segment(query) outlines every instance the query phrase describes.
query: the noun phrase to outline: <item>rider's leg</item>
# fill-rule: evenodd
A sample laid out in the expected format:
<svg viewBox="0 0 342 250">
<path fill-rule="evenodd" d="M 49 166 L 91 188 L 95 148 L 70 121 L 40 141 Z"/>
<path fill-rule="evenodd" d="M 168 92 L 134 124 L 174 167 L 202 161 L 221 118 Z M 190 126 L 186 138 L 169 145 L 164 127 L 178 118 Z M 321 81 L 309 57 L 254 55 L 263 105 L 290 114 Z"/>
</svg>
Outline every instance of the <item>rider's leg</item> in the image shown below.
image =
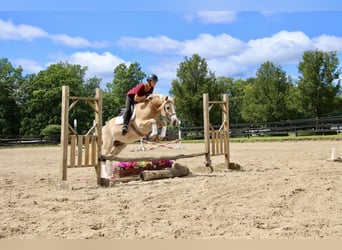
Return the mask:
<svg viewBox="0 0 342 250">
<path fill-rule="evenodd" d="M 126 99 L 126 105 L 125 103 L 126 108 L 125 112 L 123 116 L 123 121 L 122 134 L 125 135 L 128 131 L 128 126 L 131 116 L 132 112 L 131 111 L 131 106 L 134 102 L 134 97 L 127 96 Z"/>
</svg>

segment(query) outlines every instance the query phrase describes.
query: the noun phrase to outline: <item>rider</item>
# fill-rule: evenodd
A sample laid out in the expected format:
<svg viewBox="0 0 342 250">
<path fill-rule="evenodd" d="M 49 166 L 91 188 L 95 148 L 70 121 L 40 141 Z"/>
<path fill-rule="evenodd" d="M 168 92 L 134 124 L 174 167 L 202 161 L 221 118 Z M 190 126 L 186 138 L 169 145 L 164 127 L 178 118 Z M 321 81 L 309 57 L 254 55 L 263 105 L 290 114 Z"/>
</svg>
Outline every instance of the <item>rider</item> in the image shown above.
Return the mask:
<svg viewBox="0 0 342 250">
<path fill-rule="evenodd" d="M 133 88 L 127 92 L 126 98 L 126 102 L 125 106 L 126 108 L 125 112 L 123 116 L 123 121 L 122 134 L 125 135 L 128 131 L 128 125 L 132 114 L 131 110 L 131 106 L 135 103 L 143 102 L 146 101 L 148 96 L 153 93 L 154 88 L 158 80 L 158 76 L 154 74 L 150 74 L 147 78 L 147 82 L 145 83 L 140 83 Z"/>
</svg>

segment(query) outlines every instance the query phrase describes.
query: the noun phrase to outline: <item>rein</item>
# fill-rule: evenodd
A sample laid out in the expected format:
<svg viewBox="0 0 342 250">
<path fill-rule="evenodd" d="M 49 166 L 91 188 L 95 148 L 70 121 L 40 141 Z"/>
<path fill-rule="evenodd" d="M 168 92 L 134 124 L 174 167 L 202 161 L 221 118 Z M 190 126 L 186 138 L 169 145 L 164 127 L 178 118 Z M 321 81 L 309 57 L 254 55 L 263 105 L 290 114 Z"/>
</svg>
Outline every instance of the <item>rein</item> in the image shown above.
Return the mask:
<svg viewBox="0 0 342 250">
<path fill-rule="evenodd" d="M 172 103 L 174 106 L 174 103 L 173 102 L 169 100 L 167 100 L 163 101 L 163 102 L 159 108 L 157 108 L 154 106 L 157 110 L 160 115 L 164 116 L 169 119 L 169 117 L 170 117 L 176 114 L 176 112 L 170 113 L 172 114 L 167 114 L 165 109 L 165 105 L 168 103 Z M 163 108 L 164 110 L 165 115 L 162 114 Z"/>
</svg>

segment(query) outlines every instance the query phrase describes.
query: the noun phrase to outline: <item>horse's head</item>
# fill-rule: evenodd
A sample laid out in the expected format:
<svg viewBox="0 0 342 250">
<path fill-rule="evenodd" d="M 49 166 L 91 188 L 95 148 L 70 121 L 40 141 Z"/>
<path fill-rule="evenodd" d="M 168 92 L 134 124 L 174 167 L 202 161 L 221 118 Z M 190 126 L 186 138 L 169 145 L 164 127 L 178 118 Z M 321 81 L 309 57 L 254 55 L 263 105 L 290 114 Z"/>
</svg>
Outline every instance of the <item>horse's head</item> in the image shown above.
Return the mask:
<svg viewBox="0 0 342 250">
<path fill-rule="evenodd" d="M 158 106 L 158 111 L 161 115 L 165 117 L 172 126 L 176 126 L 179 124 L 179 120 L 176 114 L 175 106 L 172 98 L 168 96 L 154 95 L 153 96 L 152 103 L 156 106 Z"/>
</svg>

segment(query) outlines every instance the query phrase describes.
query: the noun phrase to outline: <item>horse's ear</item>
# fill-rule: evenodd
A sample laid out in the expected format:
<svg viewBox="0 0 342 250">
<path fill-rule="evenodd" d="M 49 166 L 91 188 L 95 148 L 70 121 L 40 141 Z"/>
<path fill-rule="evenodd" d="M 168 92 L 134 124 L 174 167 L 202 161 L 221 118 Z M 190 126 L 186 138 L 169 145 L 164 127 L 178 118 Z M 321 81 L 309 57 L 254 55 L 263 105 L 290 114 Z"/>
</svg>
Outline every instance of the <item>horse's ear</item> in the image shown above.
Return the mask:
<svg viewBox="0 0 342 250">
<path fill-rule="evenodd" d="M 166 102 L 168 100 L 168 96 L 166 96 L 165 99 Z"/>
</svg>

